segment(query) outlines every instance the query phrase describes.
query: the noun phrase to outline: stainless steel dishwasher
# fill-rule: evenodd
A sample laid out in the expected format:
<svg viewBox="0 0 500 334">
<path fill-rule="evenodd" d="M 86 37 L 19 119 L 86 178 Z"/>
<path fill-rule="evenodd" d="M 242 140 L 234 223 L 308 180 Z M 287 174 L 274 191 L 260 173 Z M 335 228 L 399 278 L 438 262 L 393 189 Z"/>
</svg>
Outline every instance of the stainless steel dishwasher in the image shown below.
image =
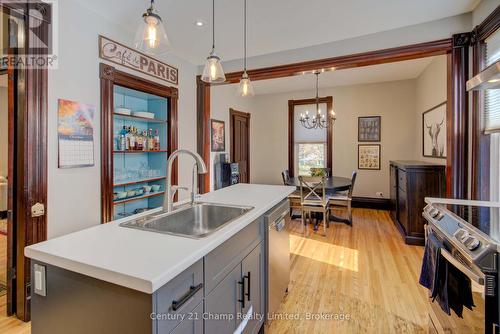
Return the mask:
<svg viewBox="0 0 500 334">
<path fill-rule="evenodd" d="M 265 215 L 266 237 L 266 255 L 267 271 L 266 280 L 267 284 L 266 294 L 268 321 L 273 320 L 273 315 L 276 311 L 281 303 L 288 290 L 288 286 L 290 277 L 290 249 L 289 230 L 290 218 L 289 214 L 290 208 L 288 198 L 274 207 Z"/>
</svg>

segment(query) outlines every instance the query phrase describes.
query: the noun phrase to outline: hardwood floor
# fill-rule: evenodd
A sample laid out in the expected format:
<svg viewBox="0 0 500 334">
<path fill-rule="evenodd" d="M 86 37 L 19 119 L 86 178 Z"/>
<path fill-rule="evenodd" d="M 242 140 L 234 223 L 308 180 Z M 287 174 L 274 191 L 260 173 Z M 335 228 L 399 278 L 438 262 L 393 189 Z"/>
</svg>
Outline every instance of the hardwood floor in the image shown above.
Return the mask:
<svg viewBox="0 0 500 334">
<path fill-rule="evenodd" d="M 299 317 L 294 320 L 275 319 L 266 331 L 271 334 L 282 333 L 426 333 L 428 325 L 428 304 L 427 291 L 418 284 L 423 247 L 405 245 L 390 218 L 388 212 L 364 209 L 353 209 L 354 222 L 352 227 L 339 223 L 332 223 L 327 230 L 327 237 L 323 236 L 322 228 L 315 234 L 310 227 L 308 238 L 304 238 L 301 229 L 300 221 L 294 221 L 291 237 L 291 279 L 288 295 L 278 311 L 278 316 L 289 315 Z M 308 313 L 317 316 L 342 316 L 350 318 L 343 320 L 307 320 Z"/>
<path fill-rule="evenodd" d="M 290 291 L 279 311 L 277 317 L 267 329 L 268 333 L 426 333 L 428 324 L 428 302 L 426 290 L 418 284 L 418 279 L 423 247 L 405 245 L 389 217 L 388 212 L 364 209 L 353 209 L 354 223 L 352 227 L 339 223 L 332 223 L 327 230 L 327 237 L 322 236 L 322 228 L 316 234 L 311 230 L 308 238 L 302 237 L 300 221 L 294 221 L 291 239 L 291 276 Z M 0 301 L 0 333 L 11 334 L 30 334 L 30 325 L 13 318 L 5 318 L 5 296 Z M 306 320 L 307 313 L 316 316 L 343 316 L 349 318 L 344 320 Z M 282 319 L 287 314 L 291 317 L 298 317 L 291 320 Z"/>
</svg>

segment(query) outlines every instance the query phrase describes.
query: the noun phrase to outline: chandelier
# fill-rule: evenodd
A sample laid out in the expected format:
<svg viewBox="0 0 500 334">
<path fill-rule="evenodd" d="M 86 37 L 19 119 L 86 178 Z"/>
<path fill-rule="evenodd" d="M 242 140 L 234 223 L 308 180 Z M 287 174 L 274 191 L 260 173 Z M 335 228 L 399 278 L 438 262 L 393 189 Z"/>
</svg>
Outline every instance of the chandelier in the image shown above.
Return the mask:
<svg viewBox="0 0 500 334">
<path fill-rule="evenodd" d="M 316 76 L 316 114 L 312 116 L 309 115 L 309 111 L 306 111 L 306 113 L 300 115 L 300 121 L 303 127 L 307 129 L 322 129 L 334 124 L 335 120 L 336 120 L 335 113 L 332 109 L 328 115 L 327 111 L 323 114 L 319 106 L 320 101 L 319 96 L 319 89 L 318 84 L 320 71 L 313 72 Z"/>
</svg>

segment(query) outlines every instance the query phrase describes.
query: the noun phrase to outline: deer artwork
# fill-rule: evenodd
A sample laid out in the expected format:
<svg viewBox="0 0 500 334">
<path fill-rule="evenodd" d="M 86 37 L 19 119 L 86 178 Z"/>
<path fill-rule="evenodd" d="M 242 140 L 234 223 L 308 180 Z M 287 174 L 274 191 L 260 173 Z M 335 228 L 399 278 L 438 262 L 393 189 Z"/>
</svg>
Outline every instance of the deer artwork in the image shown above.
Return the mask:
<svg viewBox="0 0 500 334">
<path fill-rule="evenodd" d="M 444 117 L 443 120 L 439 123 L 435 122 L 430 125 L 427 124 L 427 121 L 425 121 L 426 128 L 428 129 L 428 133 L 431 139 L 432 143 L 432 156 L 443 156 L 444 151 L 444 147 L 443 146 L 439 147 L 438 141 L 438 137 L 441 130 L 441 128 L 444 122 Z"/>
</svg>

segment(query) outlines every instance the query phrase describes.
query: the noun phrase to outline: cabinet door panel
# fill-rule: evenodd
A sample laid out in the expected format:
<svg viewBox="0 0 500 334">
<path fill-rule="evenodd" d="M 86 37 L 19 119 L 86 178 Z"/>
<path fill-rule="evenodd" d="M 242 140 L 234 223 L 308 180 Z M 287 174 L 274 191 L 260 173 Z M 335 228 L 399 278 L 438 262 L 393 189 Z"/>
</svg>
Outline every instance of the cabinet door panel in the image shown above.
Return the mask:
<svg viewBox="0 0 500 334">
<path fill-rule="evenodd" d="M 407 200 L 407 196 L 406 192 L 402 191 L 403 190 L 399 189 L 398 194 L 398 220 L 400 224 L 404 229 L 407 234 L 408 232 L 408 215 Z"/>
<path fill-rule="evenodd" d="M 232 334 L 237 327 L 240 321 L 241 304 L 238 299 L 245 297 L 241 295 L 241 285 L 237 283 L 242 281 L 241 269 L 241 264 L 238 264 L 212 291 L 205 299 L 205 334 Z"/>
<path fill-rule="evenodd" d="M 264 275 L 263 277 L 264 269 L 264 256 L 263 243 L 260 243 L 242 262 L 242 275 L 246 277 L 245 294 L 245 306 L 242 310 L 242 314 L 245 315 L 252 306 L 252 316 L 251 316 L 243 332 L 246 333 L 257 333 L 263 321 L 264 311 Z"/>
<path fill-rule="evenodd" d="M 203 303 L 200 303 L 192 312 L 188 312 L 185 319 L 176 327 L 173 330 L 170 334 L 203 334 L 203 323 L 202 319 L 203 309 Z"/>
</svg>

